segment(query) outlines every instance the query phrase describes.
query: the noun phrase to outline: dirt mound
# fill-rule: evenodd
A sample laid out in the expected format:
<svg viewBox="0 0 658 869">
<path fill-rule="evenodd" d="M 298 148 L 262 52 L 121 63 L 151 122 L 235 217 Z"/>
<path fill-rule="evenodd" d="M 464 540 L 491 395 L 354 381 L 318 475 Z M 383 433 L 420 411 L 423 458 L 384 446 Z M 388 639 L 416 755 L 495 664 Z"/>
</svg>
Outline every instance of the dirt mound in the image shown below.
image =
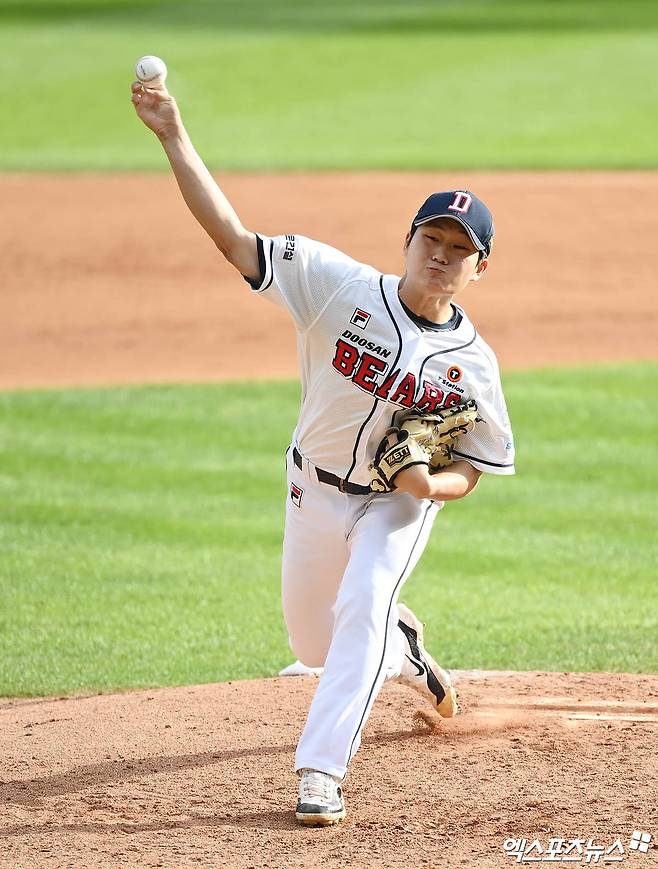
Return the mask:
<svg viewBox="0 0 658 869">
<path fill-rule="evenodd" d="M 388 683 L 378 698 L 345 784 L 348 818 L 339 828 L 314 830 L 296 826 L 293 811 L 297 785 L 293 770 L 294 749 L 317 679 L 296 677 L 51 700 L 9 700 L 0 704 L 2 839 L 0 866 L 16 869 L 40 867 L 285 867 L 379 866 L 384 867 L 504 867 L 516 863 L 502 848 L 511 839 L 537 840 L 545 850 L 552 838 L 589 840 L 608 850 L 618 838 L 624 850 L 624 865 L 650 866 L 657 852 L 628 851 L 634 830 L 656 833 L 658 677 L 625 675 L 461 672 L 456 678 L 464 713 L 449 722 L 437 718 L 408 688 Z"/>
</svg>

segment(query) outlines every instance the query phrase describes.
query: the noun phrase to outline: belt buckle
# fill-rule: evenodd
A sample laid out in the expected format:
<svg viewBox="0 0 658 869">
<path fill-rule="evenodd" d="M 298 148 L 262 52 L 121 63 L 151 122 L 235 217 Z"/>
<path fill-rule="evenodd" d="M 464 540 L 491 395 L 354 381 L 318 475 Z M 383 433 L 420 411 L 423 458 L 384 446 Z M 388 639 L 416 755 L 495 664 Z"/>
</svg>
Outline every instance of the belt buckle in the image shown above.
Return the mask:
<svg viewBox="0 0 658 869">
<path fill-rule="evenodd" d="M 338 488 L 341 493 L 345 493 L 346 491 L 345 487 L 346 483 L 347 482 L 343 479 L 339 479 L 338 486 Z"/>
</svg>

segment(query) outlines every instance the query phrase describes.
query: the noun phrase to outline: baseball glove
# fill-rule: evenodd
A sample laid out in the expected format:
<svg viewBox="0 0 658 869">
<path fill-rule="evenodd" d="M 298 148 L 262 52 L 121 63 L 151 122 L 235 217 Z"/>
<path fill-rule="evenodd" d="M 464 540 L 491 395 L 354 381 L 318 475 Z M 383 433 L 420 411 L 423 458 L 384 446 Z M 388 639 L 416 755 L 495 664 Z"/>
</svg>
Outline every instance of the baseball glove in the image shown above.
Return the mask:
<svg viewBox="0 0 658 869">
<path fill-rule="evenodd" d="M 378 447 L 374 458 L 369 467 L 371 474 L 371 488 L 373 492 L 390 492 L 395 489 L 394 478 L 402 471 L 414 465 L 426 464 L 431 475 L 453 463 L 453 451 L 458 440 L 461 436 L 473 430 L 478 419 L 476 401 L 470 400 L 461 404 L 442 409 L 440 413 L 423 415 L 415 411 L 399 410 L 392 417 L 393 426 L 388 429 Z"/>
</svg>

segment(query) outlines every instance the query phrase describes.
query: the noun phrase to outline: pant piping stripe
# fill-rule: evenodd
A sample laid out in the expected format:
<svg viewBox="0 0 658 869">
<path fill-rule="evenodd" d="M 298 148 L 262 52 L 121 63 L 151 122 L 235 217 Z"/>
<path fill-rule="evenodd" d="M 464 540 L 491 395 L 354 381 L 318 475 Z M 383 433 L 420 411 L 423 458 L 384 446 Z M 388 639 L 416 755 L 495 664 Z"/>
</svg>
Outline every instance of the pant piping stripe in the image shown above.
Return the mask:
<svg viewBox="0 0 658 869">
<path fill-rule="evenodd" d="M 347 765 L 351 761 L 353 748 L 357 737 L 361 730 L 370 702 L 373 692 L 381 671 L 385 658 L 388 632 L 387 627 L 394 598 L 398 588 L 405 575 L 412 556 L 425 525 L 426 520 L 430 510 L 434 506 L 431 502 L 426 509 L 418 534 L 412 546 L 405 566 L 393 590 L 389 603 L 386 619 L 386 627 L 384 639 L 384 644 L 381 659 L 373 682 L 360 720 L 350 746 L 347 761 Z"/>
<path fill-rule="evenodd" d="M 349 531 L 345 536 L 345 540 L 348 541 L 358 523 L 365 515 L 373 502 L 372 498 L 367 501 L 362 510 L 355 520 Z"/>
</svg>

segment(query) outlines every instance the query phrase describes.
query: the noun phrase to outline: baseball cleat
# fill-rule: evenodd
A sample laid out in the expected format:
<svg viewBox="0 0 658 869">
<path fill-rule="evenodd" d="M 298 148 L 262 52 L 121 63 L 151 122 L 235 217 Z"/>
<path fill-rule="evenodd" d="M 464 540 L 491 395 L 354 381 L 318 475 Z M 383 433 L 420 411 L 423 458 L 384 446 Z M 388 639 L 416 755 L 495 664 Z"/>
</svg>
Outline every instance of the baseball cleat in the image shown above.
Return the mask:
<svg viewBox="0 0 658 869">
<path fill-rule="evenodd" d="M 423 646 L 423 624 L 405 604 L 398 604 L 399 619 L 398 624 L 405 636 L 406 642 L 405 658 L 402 670 L 396 681 L 413 688 L 427 698 L 442 717 L 447 718 L 453 717 L 458 711 L 456 693 L 452 686 L 448 672 L 440 667 Z"/>
<path fill-rule="evenodd" d="M 303 824 L 309 826 L 327 826 L 339 823 L 345 816 L 346 812 L 341 788 L 333 777 L 323 772 L 308 769 L 303 771 L 299 785 L 299 796 L 296 809 L 296 819 Z"/>
</svg>

